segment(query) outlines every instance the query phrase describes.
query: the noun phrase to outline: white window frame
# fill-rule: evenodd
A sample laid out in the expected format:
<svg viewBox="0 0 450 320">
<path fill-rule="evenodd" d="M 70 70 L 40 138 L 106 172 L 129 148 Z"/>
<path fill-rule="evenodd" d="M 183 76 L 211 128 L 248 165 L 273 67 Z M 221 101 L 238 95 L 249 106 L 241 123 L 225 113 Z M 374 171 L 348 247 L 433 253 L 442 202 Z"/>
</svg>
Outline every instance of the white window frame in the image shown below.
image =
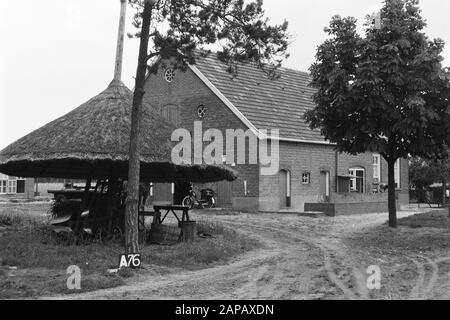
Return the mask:
<svg viewBox="0 0 450 320">
<path fill-rule="evenodd" d="M 1 174 L 0 175 L 0 194 L 7 194 L 8 186 L 9 177 L 5 175 Z"/>
<path fill-rule="evenodd" d="M 357 181 L 358 179 L 362 179 L 362 192 L 359 193 L 365 193 L 365 184 L 366 180 L 365 175 L 365 169 L 360 167 L 349 168 L 349 174 L 355 177 L 351 178 L 350 179 L 350 192 L 358 192 L 357 187 Z M 358 177 L 357 179 L 357 172 L 363 172 L 363 173 L 362 177 Z"/>
<path fill-rule="evenodd" d="M 174 81 L 175 77 L 175 72 L 173 68 L 169 68 L 165 70 L 164 77 L 166 81 L 166 82 L 171 83 Z"/>
<path fill-rule="evenodd" d="M 381 183 L 382 179 L 381 178 L 381 155 L 379 154 L 373 154 L 373 179 L 374 183 Z"/>
<path fill-rule="evenodd" d="M 398 159 L 395 164 L 394 167 L 394 174 L 396 186 L 396 189 L 400 189 L 401 187 L 401 159 Z"/>
<path fill-rule="evenodd" d="M 8 194 L 16 194 L 17 192 L 17 177 L 9 177 L 8 184 Z"/>
<path fill-rule="evenodd" d="M 302 175 L 302 184 L 305 185 L 309 185 L 311 182 L 311 176 L 310 172 L 303 172 Z"/>
<path fill-rule="evenodd" d="M 20 180 L 26 180 L 22 178 L 12 177 L 2 174 L 0 174 L 0 194 L 17 194 L 17 181 Z"/>
</svg>

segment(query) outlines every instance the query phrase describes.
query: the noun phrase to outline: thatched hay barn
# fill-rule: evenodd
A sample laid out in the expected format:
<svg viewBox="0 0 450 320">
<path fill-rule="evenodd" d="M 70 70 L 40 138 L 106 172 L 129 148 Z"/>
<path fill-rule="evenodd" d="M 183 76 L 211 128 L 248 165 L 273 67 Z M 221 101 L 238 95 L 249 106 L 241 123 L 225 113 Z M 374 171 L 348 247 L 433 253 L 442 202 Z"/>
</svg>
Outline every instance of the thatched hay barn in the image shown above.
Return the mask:
<svg viewBox="0 0 450 320">
<path fill-rule="evenodd" d="M 129 144 L 131 121 L 132 92 L 119 80 L 113 80 L 106 90 L 71 112 L 27 135 L 0 152 L 0 172 L 13 176 L 44 178 L 85 179 L 89 177 L 96 179 L 106 179 L 112 175 L 127 180 Z M 171 163 L 171 134 L 175 128 L 161 116 L 148 108 L 144 108 L 141 120 L 142 125 L 141 148 L 141 180 L 155 182 L 174 182 L 181 181 L 204 182 L 236 179 L 236 173 L 229 169 L 217 166 L 177 166 Z"/>
</svg>

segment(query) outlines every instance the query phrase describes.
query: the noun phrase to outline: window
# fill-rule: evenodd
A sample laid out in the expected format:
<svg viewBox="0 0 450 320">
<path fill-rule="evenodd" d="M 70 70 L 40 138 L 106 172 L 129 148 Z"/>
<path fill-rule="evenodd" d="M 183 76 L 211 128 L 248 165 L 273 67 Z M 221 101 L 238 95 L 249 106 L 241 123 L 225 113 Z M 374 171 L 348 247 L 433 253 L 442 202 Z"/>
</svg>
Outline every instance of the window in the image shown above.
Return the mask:
<svg viewBox="0 0 450 320">
<path fill-rule="evenodd" d="M 8 183 L 8 189 L 7 193 L 11 194 L 15 194 L 17 190 L 17 178 L 15 177 L 10 177 Z"/>
<path fill-rule="evenodd" d="M 374 183 L 380 183 L 381 181 L 381 156 L 378 154 L 374 154 L 373 157 L 373 179 Z"/>
<path fill-rule="evenodd" d="M 21 178 L 14 177 L 10 177 L 6 175 L 0 174 L 0 194 L 8 194 L 25 193 L 25 179 Z"/>
<path fill-rule="evenodd" d="M 5 175 L 1 174 L 0 175 L 0 194 L 5 194 L 7 193 L 8 183 L 9 177 Z"/>
<path fill-rule="evenodd" d="M 361 168 L 350 168 L 349 172 L 352 177 L 350 179 L 350 191 L 353 192 L 360 193 L 364 193 L 364 189 L 365 181 L 364 176 L 365 178 L 365 169 Z"/>
<path fill-rule="evenodd" d="M 167 105 L 162 108 L 162 116 L 168 121 L 176 126 L 178 126 L 180 122 L 180 111 L 178 107 L 179 106 L 171 105 Z"/>
<path fill-rule="evenodd" d="M 201 119 L 205 118 L 207 111 L 206 107 L 204 105 L 200 105 L 199 107 L 198 105 L 197 112 L 197 116 Z"/>
<path fill-rule="evenodd" d="M 401 188 L 401 181 L 400 175 L 401 177 L 400 168 L 401 170 L 400 163 L 401 159 L 398 159 L 395 164 L 394 171 L 395 181 L 396 187 L 397 189 Z"/>
<path fill-rule="evenodd" d="M 166 70 L 165 75 L 165 80 L 170 83 L 174 80 L 175 74 L 174 70 L 171 68 L 170 68 Z"/>
<path fill-rule="evenodd" d="M 308 172 L 306 172 L 302 174 L 302 184 L 305 185 L 309 185 L 310 183 L 310 173 Z"/>
</svg>

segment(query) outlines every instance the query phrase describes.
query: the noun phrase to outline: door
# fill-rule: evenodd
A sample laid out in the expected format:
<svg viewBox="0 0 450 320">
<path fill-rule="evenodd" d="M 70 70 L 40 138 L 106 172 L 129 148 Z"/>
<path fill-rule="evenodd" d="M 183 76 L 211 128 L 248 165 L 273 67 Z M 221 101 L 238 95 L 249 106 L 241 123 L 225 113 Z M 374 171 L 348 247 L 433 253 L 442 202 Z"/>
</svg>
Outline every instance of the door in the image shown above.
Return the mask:
<svg viewBox="0 0 450 320">
<path fill-rule="evenodd" d="M 191 183 L 187 182 L 178 182 L 180 183 L 175 183 L 174 203 L 176 205 L 181 205 L 184 198 L 189 195 L 189 192 L 191 188 Z"/>
<path fill-rule="evenodd" d="M 24 194 L 25 192 L 25 180 L 17 180 L 17 193 L 20 194 Z"/>
<path fill-rule="evenodd" d="M 231 208 L 232 206 L 232 182 L 226 181 L 220 181 L 222 182 L 218 182 L 217 189 L 216 201 L 217 201 L 216 207 L 223 208 Z"/>
<path fill-rule="evenodd" d="M 158 184 L 154 184 L 153 193 L 153 203 L 158 202 L 170 203 L 172 204 L 174 199 L 173 198 L 172 188 L 172 184 L 168 183 L 164 184 L 160 183 L 156 183 Z"/>
<path fill-rule="evenodd" d="M 281 170 L 279 174 L 279 190 L 280 208 L 287 208 L 291 207 L 291 193 L 290 176 L 290 172 L 286 170 Z"/>
<path fill-rule="evenodd" d="M 329 202 L 330 192 L 330 173 L 327 171 L 322 171 L 320 174 L 320 195 L 321 199 L 325 202 Z"/>
</svg>

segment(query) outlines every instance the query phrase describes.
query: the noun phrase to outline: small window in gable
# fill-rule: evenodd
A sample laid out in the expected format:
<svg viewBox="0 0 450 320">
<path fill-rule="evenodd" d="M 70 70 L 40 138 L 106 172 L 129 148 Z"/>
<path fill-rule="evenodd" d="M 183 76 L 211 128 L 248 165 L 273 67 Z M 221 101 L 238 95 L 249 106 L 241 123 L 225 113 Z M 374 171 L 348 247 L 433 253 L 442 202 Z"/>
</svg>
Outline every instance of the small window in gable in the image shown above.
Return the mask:
<svg viewBox="0 0 450 320">
<path fill-rule="evenodd" d="M 175 77 L 175 73 L 174 69 L 170 68 L 165 71 L 165 76 L 164 76 L 166 81 L 169 83 L 173 82 L 173 81 Z"/>
<path fill-rule="evenodd" d="M 203 105 L 199 105 L 197 109 L 197 115 L 200 119 L 204 119 L 206 116 L 207 112 L 207 108 Z"/>
<path fill-rule="evenodd" d="M 302 184 L 305 185 L 309 185 L 310 183 L 310 173 L 308 172 L 304 172 L 302 175 Z"/>
</svg>

